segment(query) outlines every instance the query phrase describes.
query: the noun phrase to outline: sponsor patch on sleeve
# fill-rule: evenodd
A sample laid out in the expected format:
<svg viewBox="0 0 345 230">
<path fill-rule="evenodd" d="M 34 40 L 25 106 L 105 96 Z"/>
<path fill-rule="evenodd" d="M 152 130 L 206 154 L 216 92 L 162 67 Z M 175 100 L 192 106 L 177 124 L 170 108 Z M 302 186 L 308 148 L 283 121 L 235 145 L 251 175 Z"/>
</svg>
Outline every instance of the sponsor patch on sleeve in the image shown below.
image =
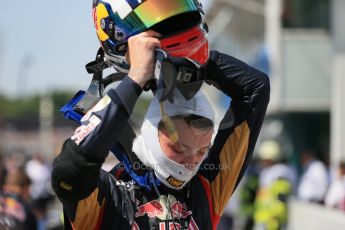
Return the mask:
<svg viewBox="0 0 345 230">
<path fill-rule="evenodd" d="M 93 112 L 97 112 L 102 110 L 107 107 L 110 103 L 111 102 L 111 98 L 107 95 L 105 96 L 91 109 L 82 117 L 81 122 L 85 122 L 85 121 L 89 120 L 89 119 Z"/>
<path fill-rule="evenodd" d="M 101 120 L 96 115 L 92 115 L 88 121 L 90 122 L 86 125 L 82 125 L 78 127 L 75 131 L 74 135 L 71 138 L 78 146 L 85 138 L 86 137 L 100 124 Z"/>
</svg>

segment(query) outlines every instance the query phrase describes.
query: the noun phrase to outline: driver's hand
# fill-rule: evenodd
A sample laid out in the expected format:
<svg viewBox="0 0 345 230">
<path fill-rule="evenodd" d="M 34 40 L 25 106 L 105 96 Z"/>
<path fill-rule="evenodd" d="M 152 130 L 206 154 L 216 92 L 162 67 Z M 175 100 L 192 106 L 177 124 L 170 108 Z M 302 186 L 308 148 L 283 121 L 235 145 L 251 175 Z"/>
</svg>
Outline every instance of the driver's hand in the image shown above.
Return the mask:
<svg viewBox="0 0 345 230">
<path fill-rule="evenodd" d="M 161 44 L 159 40 L 160 34 L 152 30 L 148 30 L 137 35 L 133 36 L 128 39 L 128 48 L 126 56 L 127 61 L 130 65 L 130 69 L 128 75 L 131 78 L 136 82 L 143 88 L 148 80 L 153 78 L 155 67 L 155 49 L 160 47 Z"/>
</svg>

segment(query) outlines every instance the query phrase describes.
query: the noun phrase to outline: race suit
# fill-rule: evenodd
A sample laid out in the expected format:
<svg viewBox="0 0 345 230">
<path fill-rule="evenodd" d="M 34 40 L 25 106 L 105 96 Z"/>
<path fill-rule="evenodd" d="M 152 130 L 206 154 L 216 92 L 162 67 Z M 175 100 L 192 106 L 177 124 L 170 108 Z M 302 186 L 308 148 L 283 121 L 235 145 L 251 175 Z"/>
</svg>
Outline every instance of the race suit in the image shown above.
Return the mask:
<svg viewBox="0 0 345 230">
<path fill-rule="evenodd" d="M 96 105 L 91 114 L 85 115 L 81 125 L 72 137 L 67 139 L 62 148 L 61 154 L 57 156 L 53 164 L 52 185 L 63 206 L 67 225 L 71 225 L 73 229 L 158 229 L 162 230 L 179 229 L 216 229 L 221 214 L 229 199 L 242 177 L 250 161 L 252 154 L 265 114 L 269 99 L 269 79 L 265 74 L 234 58 L 216 51 L 212 51 L 206 68 L 207 72 L 207 80 L 232 99 L 228 109 L 220 125 L 207 157 L 201 166 L 198 172 L 182 190 L 172 190 L 162 185 L 158 185 L 158 192 L 153 189 L 148 191 L 138 185 L 117 165 L 114 170 L 107 172 L 101 169 L 102 164 L 107 156 L 109 151 L 121 134 L 122 129 L 128 121 L 135 103 L 143 90 L 127 76 L 118 87 L 111 89 L 103 99 Z"/>
</svg>

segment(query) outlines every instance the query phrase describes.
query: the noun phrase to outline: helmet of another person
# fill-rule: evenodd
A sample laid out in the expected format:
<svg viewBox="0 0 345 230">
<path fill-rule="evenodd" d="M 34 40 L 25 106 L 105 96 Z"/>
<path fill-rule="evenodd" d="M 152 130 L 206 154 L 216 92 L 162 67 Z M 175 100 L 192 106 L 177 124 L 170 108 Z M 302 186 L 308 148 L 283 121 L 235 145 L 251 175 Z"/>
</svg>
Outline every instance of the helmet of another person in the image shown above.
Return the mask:
<svg viewBox="0 0 345 230">
<path fill-rule="evenodd" d="M 162 35 L 161 42 L 163 50 L 173 57 L 182 57 L 191 59 L 202 65 L 207 62 L 209 54 L 209 49 L 206 36 L 208 31 L 202 22 L 202 11 L 201 4 L 196 0 L 93 0 L 93 10 L 94 26 L 102 48 L 104 50 L 106 59 L 120 72 L 127 72 L 129 67 L 125 59 L 125 55 L 127 48 L 127 41 L 129 37 L 140 33 L 149 29 L 153 29 Z"/>
<path fill-rule="evenodd" d="M 279 161 L 280 160 L 283 158 L 282 148 L 280 144 L 276 141 L 272 140 L 267 140 L 260 144 L 259 148 L 258 149 L 258 155 L 260 159 L 265 160 Z"/>
</svg>

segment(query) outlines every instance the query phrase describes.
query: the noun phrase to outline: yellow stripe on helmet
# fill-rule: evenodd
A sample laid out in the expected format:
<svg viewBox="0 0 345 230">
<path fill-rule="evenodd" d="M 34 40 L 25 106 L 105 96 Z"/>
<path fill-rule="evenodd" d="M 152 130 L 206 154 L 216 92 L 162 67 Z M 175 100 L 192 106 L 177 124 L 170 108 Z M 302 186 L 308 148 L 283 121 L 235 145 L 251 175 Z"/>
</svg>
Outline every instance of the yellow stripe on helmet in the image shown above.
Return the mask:
<svg viewBox="0 0 345 230">
<path fill-rule="evenodd" d="M 109 38 L 108 34 L 102 29 L 101 24 L 101 19 L 108 17 L 109 15 L 105 6 L 103 5 L 105 4 L 98 4 L 95 8 L 93 12 L 94 22 L 96 31 L 98 36 L 100 40 L 104 42 L 105 41 Z"/>
</svg>

